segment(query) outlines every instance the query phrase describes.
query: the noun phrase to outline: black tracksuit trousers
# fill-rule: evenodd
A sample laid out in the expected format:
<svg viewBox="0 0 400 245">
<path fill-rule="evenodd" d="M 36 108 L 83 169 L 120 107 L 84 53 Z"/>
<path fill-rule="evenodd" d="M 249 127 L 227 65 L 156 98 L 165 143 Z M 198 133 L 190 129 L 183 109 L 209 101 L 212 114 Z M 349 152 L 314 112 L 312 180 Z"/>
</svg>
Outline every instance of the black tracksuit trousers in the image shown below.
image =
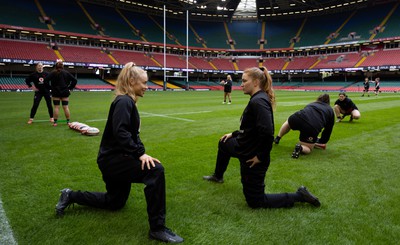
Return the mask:
<svg viewBox="0 0 400 245">
<path fill-rule="evenodd" d="M 130 180 L 127 180 L 115 178 L 103 178 L 106 185 L 106 193 L 101 192 L 75 191 L 71 193 L 71 202 L 79 204 L 103 209 L 116 210 L 123 208 L 129 196 L 132 183 L 144 183 L 145 185 L 144 191 L 147 204 L 147 210 L 150 229 L 154 231 L 164 228 L 165 223 L 166 205 L 165 182 L 164 167 L 160 164 L 156 164 L 154 168 L 141 170 L 141 162 L 131 163 L 137 165 L 133 175 Z"/>
<path fill-rule="evenodd" d="M 51 102 L 51 97 L 50 93 L 41 93 L 37 91 L 35 91 L 34 98 L 33 106 L 32 106 L 30 114 L 30 118 L 34 118 L 36 114 L 37 110 L 42 99 L 42 97 L 44 97 L 46 101 L 46 106 L 47 104 L 48 111 L 50 118 L 53 118 L 53 108 Z"/>
<path fill-rule="evenodd" d="M 261 162 L 250 168 L 248 163 L 245 162 L 254 156 L 246 157 L 238 155 L 235 149 L 238 144 L 235 137 L 231 137 L 225 142 L 219 141 L 217 158 L 215 171 L 214 173 L 217 178 L 223 178 L 223 175 L 227 168 L 231 157 L 239 158 L 240 164 L 241 180 L 243 188 L 243 192 L 247 203 L 251 208 L 275 208 L 292 207 L 296 201 L 299 201 L 299 196 L 295 193 L 289 193 L 267 194 L 265 192 L 265 178 L 269 165 L 269 158 L 267 162 Z"/>
</svg>

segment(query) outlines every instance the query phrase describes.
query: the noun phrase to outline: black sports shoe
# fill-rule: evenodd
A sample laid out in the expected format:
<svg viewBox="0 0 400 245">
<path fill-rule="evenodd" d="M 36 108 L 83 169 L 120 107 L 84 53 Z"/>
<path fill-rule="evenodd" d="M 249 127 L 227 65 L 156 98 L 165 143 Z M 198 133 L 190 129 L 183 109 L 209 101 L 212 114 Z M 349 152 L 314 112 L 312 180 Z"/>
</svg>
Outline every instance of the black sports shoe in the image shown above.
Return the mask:
<svg viewBox="0 0 400 245">
<path fill-rule="evenodd" d="M 274 140 L 274 143 L 277 144 L 279 144 L 281 137 L 277 136 L 276 137 Z"/>
<path fill-rule="evenodd" d="M 318 198 L 313 195 L 308 191 L 306 187 L 302 186 L 298 188 L 297 193 L 301 194 L 304 200 L 304 202 L 310 203 L 312 205 L 316 207 L 320 207 L 321 204 Z"/>
<path fill-rule="evenodd" d="M 293 152 L 292 153 L 292 158 L 297 158 L 295 159 L 299 158 L 299 156 L 302 150 L 302 148 L 301 144 L 296 144 L 296 145 Z"/>
<path fill-rule="evenodd" d="M 224 182 L 223 178 L 218 178 L 214 175 L 209 175 L 211 176 L 203 176 L 204 181 L 205 180 L 214 182 L 218 183 L 222 183 Z"/>
<path fill-rule="evenodd" d="M 349 122 L 352 122 L 353 121 L 353 117 L 351 115 L 350 118 Z"/>
<path fill-rule="evenodd" d="M 56 214 L 60 216 L 61 216 L 64 214 L 64 210 L 72 203 L 70 199 L 70 195 L 72 191 L 72 190 L 68 188 L 64 188 L 66 189 L 61 190 L 61 194 L 58 202 L 55 208 L 56 210 Z"/>
<path fill-rule="evenodd" d="M 157 231 L 149 231 L 149 239 L 161 241 L 167 243 L 181 243 L 185 240 L 183 238 L 174 233 L 169 229 L 165 227 L 164 229 Z"/>
</svg>

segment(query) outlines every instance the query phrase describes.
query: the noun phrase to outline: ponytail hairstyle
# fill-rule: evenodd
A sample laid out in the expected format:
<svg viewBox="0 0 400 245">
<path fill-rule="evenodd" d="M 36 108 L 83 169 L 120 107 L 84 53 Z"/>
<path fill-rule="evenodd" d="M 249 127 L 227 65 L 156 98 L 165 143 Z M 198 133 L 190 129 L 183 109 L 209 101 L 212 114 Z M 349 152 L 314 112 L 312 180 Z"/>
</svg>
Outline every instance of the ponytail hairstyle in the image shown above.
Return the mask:
<svg viewBox="0 0 400 245">
<path fill-rule="evenodd" d="M 329 94 L 322 94 L 317 98 L 317 102 L 322 102 L 328 104 L 330 104 L 330 98 Z"/>
<path fill-rule="evenodd" d="M 132 99 L 136 101 L 136 96 L 134 91 L 133 86 L 140 78 L 146 78 L 147 80 L 147 72 L 139 67 L 135 66 L 136 65 L 132 62 L 128 62 L 123 68 L 118 76 L 116 84 L 115 93 L 116 96 L 121 95 L 127 95 L 131 97 Z"/>
<path fill-rule="evenodd" d="M 244 70 L 244 74 L 245 73 L 253 79 L 255 80 L 259 80 L 260 82 L 260 86 L 263 91 L 266 92 L 270 100 L 273 109 L 274 111 L 276 107 L 275 96 L 272 86 L 272 78 L 268 71 L 266 67 L 262 66 L 263 67 L 255 67 Z"/>
</svg>

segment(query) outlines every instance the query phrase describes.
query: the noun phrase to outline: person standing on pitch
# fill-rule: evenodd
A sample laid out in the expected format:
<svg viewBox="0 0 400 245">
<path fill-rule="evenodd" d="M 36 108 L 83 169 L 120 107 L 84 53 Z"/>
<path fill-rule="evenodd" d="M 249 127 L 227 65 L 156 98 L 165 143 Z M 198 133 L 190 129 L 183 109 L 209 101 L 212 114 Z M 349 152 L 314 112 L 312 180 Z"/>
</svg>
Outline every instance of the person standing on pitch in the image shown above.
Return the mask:
<svg viewBox="0 0 400 245">
<path fill-rule="evenodd" d="M 345 116 L 350 115 L 350 120 L 348 121 L 352 122 L 354 118 L 355 119 L 359 119 L 361 115 L 357 107 L 351 99 L 343 92 L 341 92 L 340 94 L 339 92 L 339 97 L 336 101 L 334 107 L 334 111 L 337 119 L 336 122 L 341 122 L 344 118 Z"/>
<path fill-rule="evenodd" d="M 231 104 L 231 94 L 233 82 L 232 81 L 231 75 L 227 75 L 227 77 L 226 81 L 224 80 L 221 81 L 221 83 L 224 87 L 224 99 L 223 104 L 226 104 L 226 100 L 228 97 L 228 104 Z"/>
<path fill-rule="evenodd" d="M 308 191 L 306 187 L 302 186 L 295 193 L 265 194 L 265 179 L 266 173 L 270 164 L 270 153 L 274 138 L 274 127 L 273 110 L 275 103 L 275 96 L 272 87 L 272 79 L 265 67 L 253 67 L 245 70 L 242 76 L 242 81 L 241 86 L 244 93 L 250 96 L 250 100 L 243 113 L 241 119 L 240 130 L 235 131 L 224 135 L 219 140 L 215 171 L 211 176 L 203 176 L 204 180 L 220 183 L 224 183 L 223 176 L 229 163 L 231 157 L 239 158 L 240 164 L 240 169 L 243 191 L 247 204 L 252 208 L 274 208 L 293 207 L 295 202 L 307 202 L 317 207 L 321 206 L 319 200 Z"/>
<path fill-rule="evenodd" d="M 375 79 L 375 91 L 374 92 L 376 96 L 378 95 L 380 88 L 380 78 L 378 77 L 376 78 Z"/>
<path fill-rule="evenodd" d="M 51 86 L 53 100 L 54 108 L 54 121 L 53 126 L 57 126 L 58 119 L 60 107 L 60 100 L 62 105 L 66 119 L 68 125 L 70 122 L 70 117 L 69 102 L 70 90 L 74 89 L 77 83 L 77 79 L 70 73 L 68 71 L 64 70 L 64 66 L 62 61 L 57 61 L 55 66 L 55 70 L 51 72 L 49 76 L 45 78 L 45 82 L 50 82 Z"/>
<path fill-rule="evenodd" d="M 314 147 L 325 149 L 326 148 L 326 144 L 329 140 L 332 132 L 335 120 L 334 112 L 330 105 L 330 98 L 328 94 L 323 94 L 319 96 L 315 102 L 309 104 L 303 109 L 292 114 L 282 125 L 277 136 L 274 140 L 275 144 L 279 144 L 281 138 L 291 130 L 300 130 L 299 142 L 296 145 L 292 155 L 293 158 L 299 158 L 300 153 L 307 154 L 311 153 Z M 321 138 L 318 140 L 318 135 L 322 130 Z"/>
<path fill-rule="evenodd" d="M 183 239 L 165 227 L 166 205 L 165 180 L 164 169 L 159 160 L 146 154 L 144 146 L 139 136 L 141 123 L 137 106 L 138 97 L 143 97 L 146 90 L 148 77 L 146 71 L 129 62 L 124 67 L 118 76 L 115 91 L 116 96 L 110 107 L 107 121 L 101 142 L 97 160 L 98 165 L 105 183 L 106 192 L 73 191 L 67 188 L 62 190 L 59 201 L 55 207 L 57 215 L 63 215 L 65 208 L 74 203 L 87 206 L 111 210 L 118 210 L 124 207 L 128 199 L 130 192 L 132 183 L 145 183 L 144 191 L 147 204 L 148 221 L 150 225 L 149 238 L 155 240 L 172 243 L 178 243 L 183 242 Z"/>
<path fill-rule="evenodd" d="M 50 90 L 51 88 L 48 82 L 45 82 L 45 79 L 49 74 L 43 70 L 43 63 L 37 63 L 36 67 L 36 71 L 28 76 L 25 81 L 29 88 L 32 88 L 34 92 L 34 100 L 32 108 L 31 107 L 30 117 L 27 123 L 32 124 L 36 113 L 43 96 L 45 98 L 48 111 L 50 118 L 50 122 L 54 122 L 53 113 L 53 109 L 51 101 L 51 94 Z M 33 82 L 33 87 L 32 85 Z"/>
<path fill-rule="evenodd" d="M 369 98 L 370 95 L 369 94 L 370 83 L 369 85 L 370 82 L 368 78 L 369 77 L 366 77 L 363 84 L 364 88 L 363 93 L 361 97 L 365 97 L 364 96 L 366 92 Z"/>
</svg>

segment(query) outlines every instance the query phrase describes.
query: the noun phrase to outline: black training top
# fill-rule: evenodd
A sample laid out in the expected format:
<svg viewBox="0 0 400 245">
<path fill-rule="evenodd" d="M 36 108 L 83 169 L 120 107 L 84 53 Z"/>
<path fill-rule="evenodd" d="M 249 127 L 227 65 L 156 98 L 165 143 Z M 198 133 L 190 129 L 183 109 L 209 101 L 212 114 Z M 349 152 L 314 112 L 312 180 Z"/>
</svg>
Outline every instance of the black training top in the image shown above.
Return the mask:
<svg viewBox="0 0 400 245">
<path fill-rule="evenodd" d="M 69 72 L 64 70 L 59 70 L 61 71 L 55 71 L 51 72 L 49 76 L 45 79 L 46 83 L 50 81 L 52 92 L 53 93 L 58 95 L 68 93 L 70 89 L 71 90 L 74 89 L 77 83 L 77 79 L 70 73 Z"/>
<path fill-rule="evenodd" d="M 99 152 L 97 158 L 97 162 L 104 178 L 111 178 L 119 180 L 131 180 L 135 172 L 139 171 L 138 167 L 140 162 L 139 157 L 145 153 L 145 148 L 139 136 L 140 128 L 140 120 L 139 113 L 136 107 L 135 101 L 128 95 L 118 95 L 111 104 L 105 129 L 101 140 Z"/>
<path fill-rule="evenodd" d="M 352 100 L 346 97 L 343 101 L 341 101 L 338 99 L 336 100 L 335 105 L 339 105 L 341 109 L 345 111 L 356 110 L 354 109 L 358 110 L 357 106 L 354 104 Z"/>
<path fill-rule="evenodd" d="M 260 161 L 270 161 L 270 154 L 274 137 L 274 123 L 272 107 L 268 96 L 265 92 L 260 90 L 252 96 L 242 115 L 241 120 L 240 130 L 233 132 L 233 136 L 237 138 L 238 145 L 239 145 L 237 150 L 239 155 L 247 158 L 251 158 L 257 156 Z"/>
<path fill-rule="evenodd" d="M 226 83 L 224 85 L 224 91 L 231 91 L 232 90 L 232 86 L 233 84 L 232 80 L 226 80 Z"/>
<path fill-rule="evenodd" d="M 369 83 L 371 83 L 369 81 L 365 81 L 364 83 L 364 87 L 365 89 L 369 89 L 370 85 Z"/>
<path fill-rule="evenodd" d="M 317 101 L 307 105 L 304 109 L 296 112 L 295 115 L 302 119 L 306 123 L 316 130 L 317 132 L 321 132 L 322 129 L 324 129 L 318 142 L 323 144 L 328 142 L 330 138 L 333 129 L 335 118 L 334 112 L 330 105 L 326 103 Z"/>
<path fill-rule="evenodd" d="M 134 100 L 129 95 L 120 95 L 115 98 L 110 108 L 108 118 L 102 138 L 100 146 L 99 157 L 104 155 L 125 154 L 135 156 L 137 159 L 145 153 L 145 148 L 139 137 L 140 125 L 140 117 Z"/>
<path fill-rule="evenodd" d="M 32 82 L 36 88 L 37 88 L 39 93 L 47 94 L 51 92 L 50 91 L 51 88 L 48 81 L 45 81 L 45 78 L 49 75 L 47 74 L 49 73 L 45 72 L 40 73 L 36 71 L 28 76 L 25 80 L 25 82 L 28 86 L 30 89 L 32 86 Z"/>
</svg>

